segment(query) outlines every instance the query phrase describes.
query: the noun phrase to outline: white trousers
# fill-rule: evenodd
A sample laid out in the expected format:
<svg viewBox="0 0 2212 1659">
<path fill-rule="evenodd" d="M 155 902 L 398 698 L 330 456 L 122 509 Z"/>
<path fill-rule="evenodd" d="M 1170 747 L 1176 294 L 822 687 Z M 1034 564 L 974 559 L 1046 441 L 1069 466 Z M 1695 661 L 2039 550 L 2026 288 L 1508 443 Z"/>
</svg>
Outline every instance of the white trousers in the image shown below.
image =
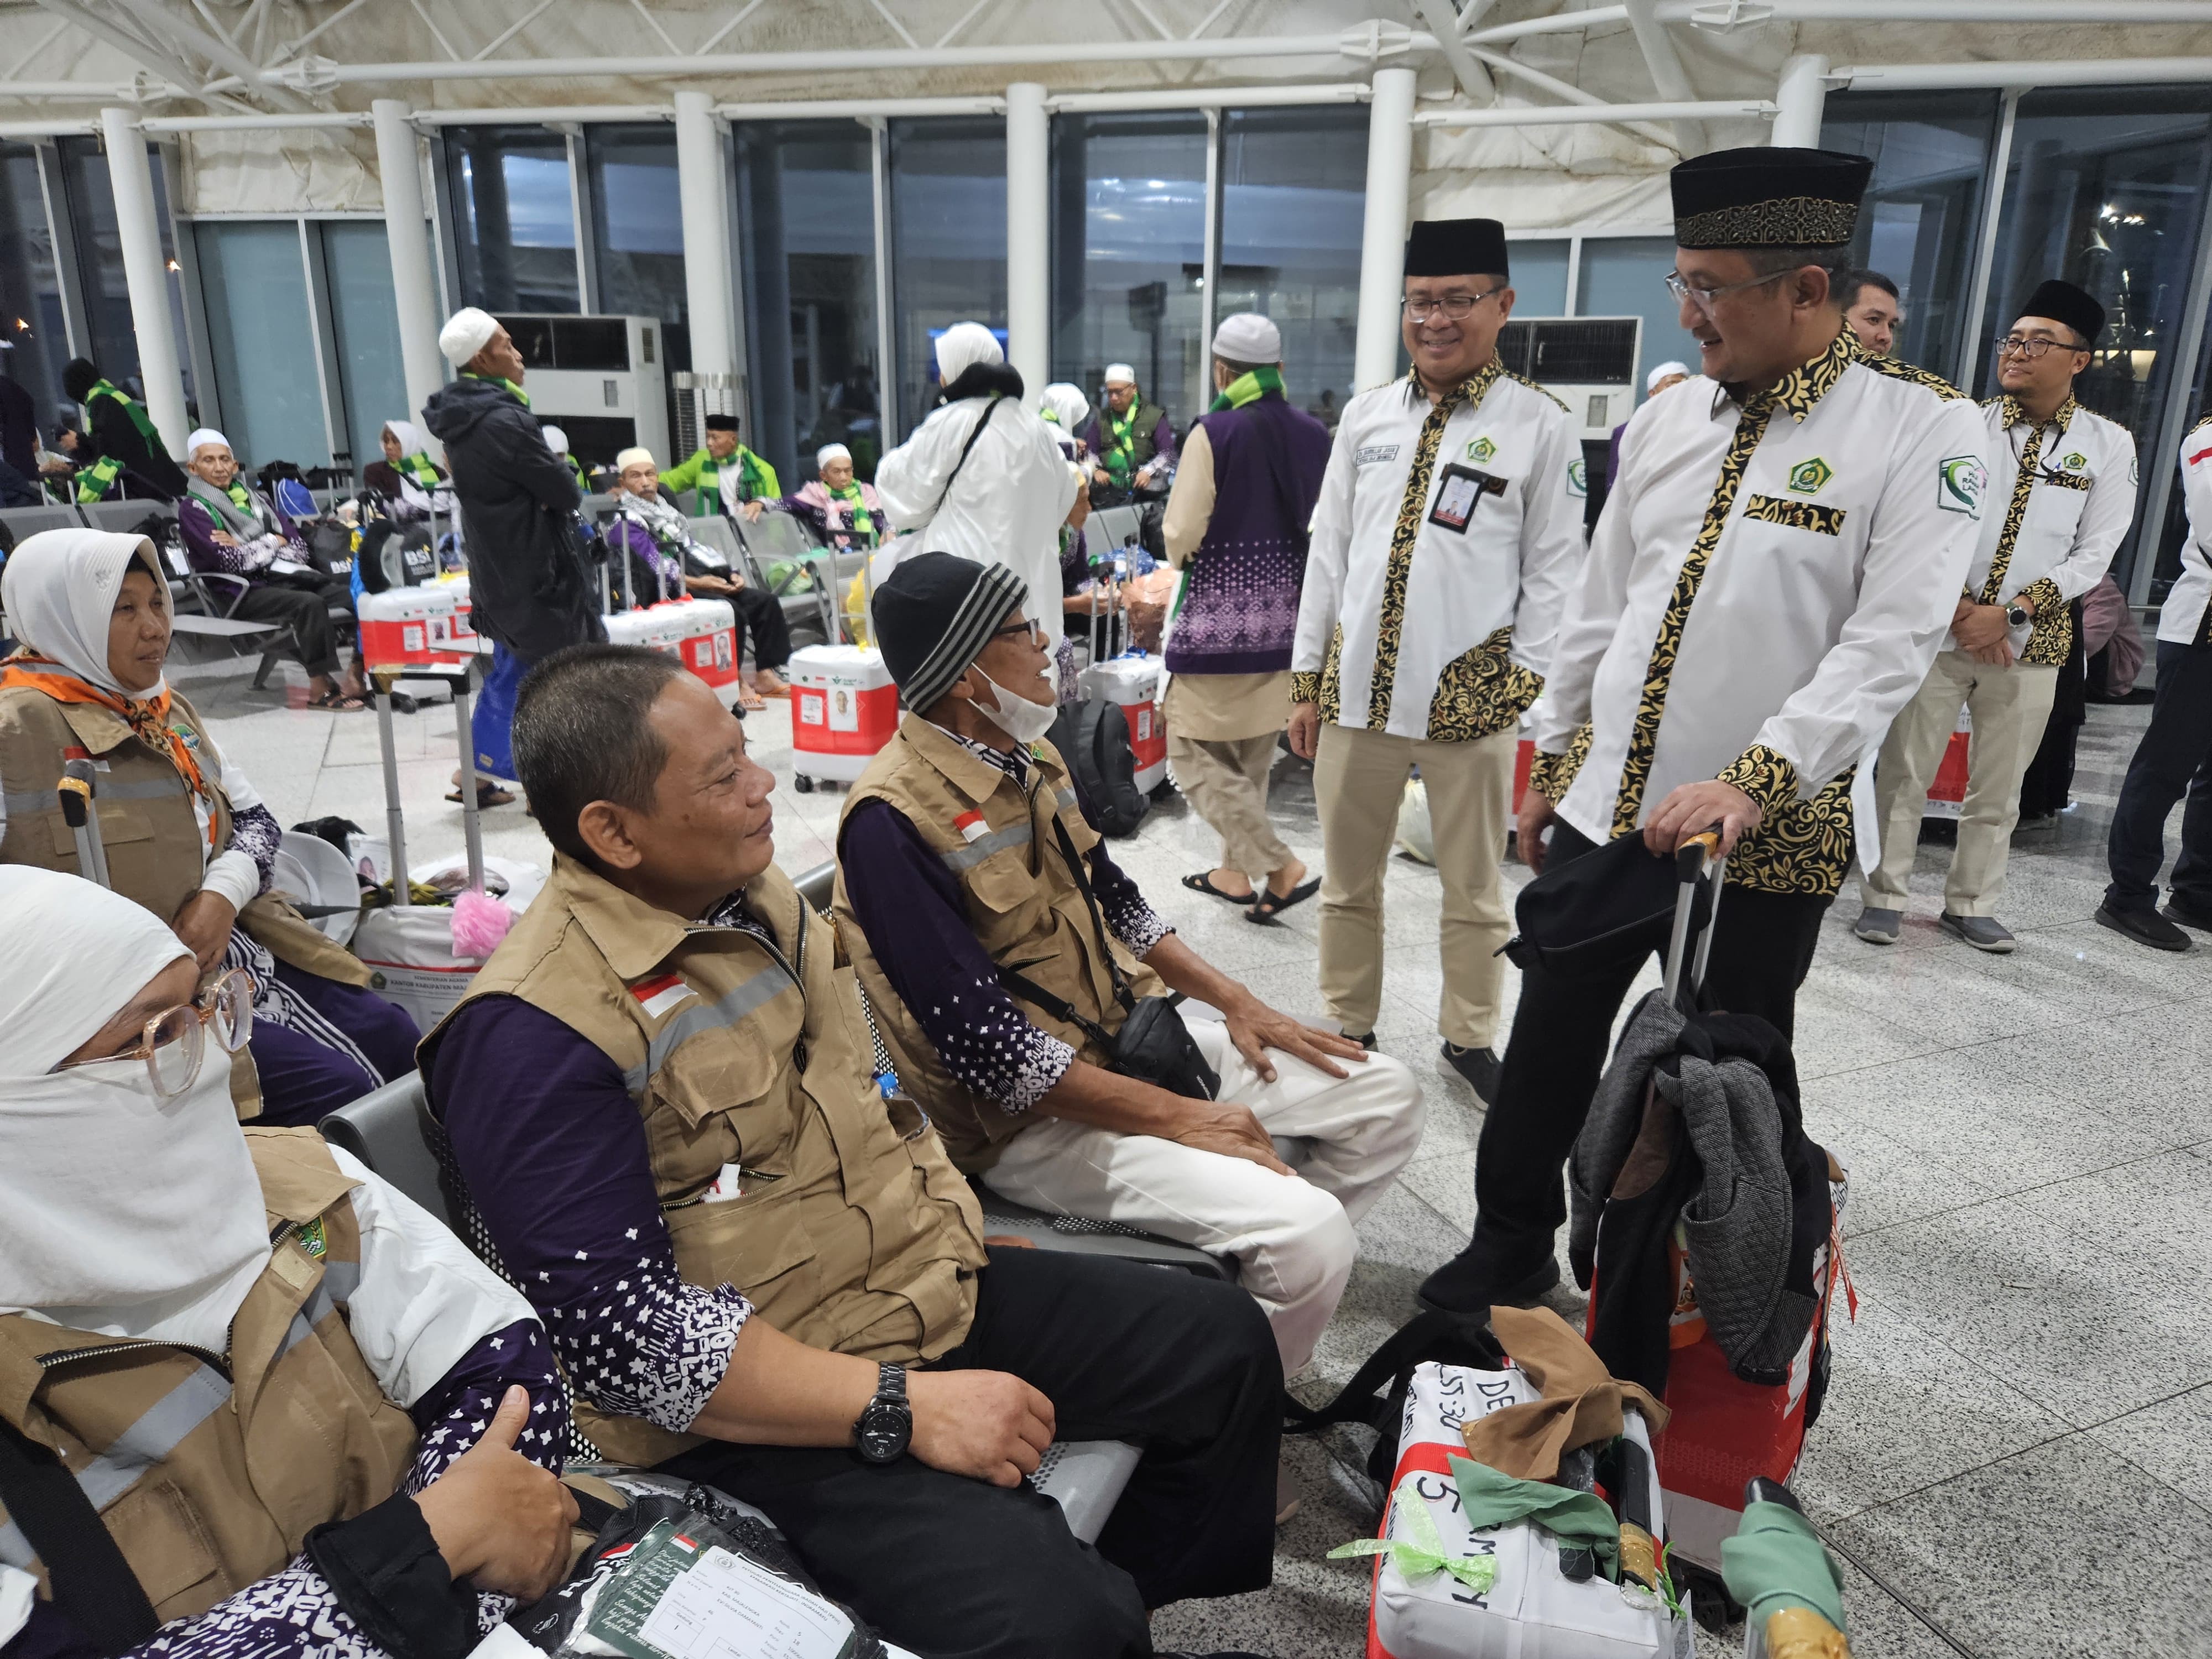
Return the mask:
<svg viewBox="0 0 2212 1659">
<path fill-rule="evenodd" d="M 1285 1177 L 1247 1160 L 1161 1139 L 1053 1118 L 1041 1119 L 1014 1139 L 982 1179 L 1001 1195 L 1036 1209 L 1124 1224 L 1237 1260 L 1243 1282 L 1269 1316 L 1287 1376 L 1305 1366 L 1345 1288 L 1356 1250 L 1353 1226 L 1412 1156 L 1420 1139 L 1426 1109 L 1419 1082 L 1403 1063 L 1380 1054 L 1343 1064 L 1350 1075 L 1340 1080 L 1285 1053 L 1270 1053 L 1277 1079 L 1265 1082 L 1233 1045 L 1222 1022 L 1192 1018 L 1191 1035 L 1222 1079 L 1219 1097 L 1251 1109 L 1297 1174 Z"/>
</svg>

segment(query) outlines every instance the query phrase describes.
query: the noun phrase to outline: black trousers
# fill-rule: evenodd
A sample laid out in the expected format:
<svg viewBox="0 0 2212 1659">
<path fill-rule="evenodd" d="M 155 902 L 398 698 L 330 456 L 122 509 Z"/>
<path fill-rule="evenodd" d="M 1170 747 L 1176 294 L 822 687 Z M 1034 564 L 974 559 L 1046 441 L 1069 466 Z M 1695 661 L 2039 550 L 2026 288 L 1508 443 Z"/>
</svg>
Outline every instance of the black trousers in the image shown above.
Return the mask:
<svg viewBox="0 0 2212 1659">
<path fill-rule="evenodd" d="M 1021 1376 L 1052 1400 L 1060 1440 L 1127 1439 L 1145 1453 L 1095 1548 L 1073 1538 L 1054 1501 L 1026 1486 L 1009 1490 L 932 1469 L 910 1455 L 886 1467 L 866 1466 L 849 1450 L 710 1444 L 678 1455 L 665 1469 L 719 1486 L 769 1514 L 828 1593 L 854 1607 L 889 1639 L 929 1659 L 1115 1659 L 1152 1653 L 1146 1611 L 1185 1597 L 1230 1595 L 1263 1588 L 1270 1582 L 1282 1373 L 1266 1318 L 1243 1290 L 1182 1273 L 1061 1252 L 994 1248 L 980 1278 L 977 1311 L 967 1340 L 935 1368 L 1000 1370 Z"/>
<path fill-rule="evenodd" d="M 1565 979 L 1539 969 L 1526 969 L 1495 1103 L 1487 1112 L 1478 1144 L 1475 1180 L 1478 1214 L 1469 1251 L 1477 1267 L 1502 1284 L 1525 1278 L 1553 1255 L 1556 1231 L 1567 1218 L 1563 1172 L 1607 1060 L 1613 1022 L 1643 963 L 1630 961 L 1609 974 Z M 1705 1006 L 1760 1016 L 1789 1037 L 1794 1028 L 1794 996 L 1809 969 L 1831 896 L 1768 894 L 1729 886 L 1718 907 L 1703 999 Z M 1556 818 L 1547 860 L 1573 859 L 1593 850 L 1595 843 Z"/>
<path fill-rule="evenodd" d="M 2125 775 L 2108 838 L 2109 883 L 2104 902 L 2115 911 L 2151 911 L 2158 902 L 2157 876 L 2164 858 L 2164 827 L 2173 806 L 2187 793 L 2180 850 L 2169 881 L 2172 896 L 2190 908 L 2212 914 L 2212 647 L 2161 641 L 2157 644 L 2155 697 L 2152 718 Z"/>
<path fill-rule="evenodd" d="M 761 589 L 747 584 L 729 597 L 740 626 L 750 635 L 756 669 L 781 671 L 788 662 L 793 651 L 788 628 L 780 601 Z"/>
<path fill-rule="evenodd" d="M 332 605 L 350 605 L 349 585 L 342 578 L 328 577 L 307 586 L 306 578 L 298 579 L 300 586 L 258 582 L 242 596 L 232 615 L 240 620 L 264 622 L 291 629 L 295 656 L 310 676 L 335 675 L 339 668 L 337 629 L 328 611 Z"/>
</svg>

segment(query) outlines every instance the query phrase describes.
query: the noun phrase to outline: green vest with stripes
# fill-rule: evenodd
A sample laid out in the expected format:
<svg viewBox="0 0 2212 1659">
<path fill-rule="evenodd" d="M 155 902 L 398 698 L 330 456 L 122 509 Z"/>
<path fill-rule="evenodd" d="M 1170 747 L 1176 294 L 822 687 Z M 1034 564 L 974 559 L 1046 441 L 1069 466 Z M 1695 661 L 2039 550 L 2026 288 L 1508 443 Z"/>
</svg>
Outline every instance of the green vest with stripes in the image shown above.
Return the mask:
<svg viewBox="0 0 2212 1659">
<path fill-rule="evenodd" d="M 478 996 L 514 996 L 550 1014 L 604 1052 L 619 1070 L 643 1120 L 649 1163 L 683 1279 L 697 1285 L 735 1285 L 777 1329 L 816 1347 L 898 1364 L 941 1356 L 964 1339 L 974 1315 L 982 1222 L 975 1197 L 910 1102 L 884 1100 L 876 1085 L 866 1026 L 836 929 L 773 865 L 744 890 L 748 908 L 774 935 L 690 921 L 650 905 L 559 854 L 549 883 L 473 981 L 468 995 L 424 1040 L 418 1054 L 426 1077 L 447 1026 Z M 702 1442 L 632 1417 L 608 1416 L 580 1394 L 575 1403 L 579 1430 L 611 1460 L 652 1465 Z M 708 1202 L 704 1194 L 730 1165 L 738 1166 L 738 1197 Z"/>
<path fill-rule="evenodd" d="M 1125 1019 L 1085 898 L 1070 871 L 1054 826 L 1055 817 L 1085 861 L 1100 839 L 1082 816 L 1066 764 L 1049 741 L 1033 745 L 1028 786 L 910 711 L 848 794 L 845 817 L 867 800 L 880 799 L 901 813 L 958 880 L 969 925 L 994 963 L 1017 969 L 1042 989 L 1110 1034 Z M 920 1024 L 894 991 L 871 951 L 848 900 L 842 867 L 836 886 L 836 914 L 880 1036 L 902 1085 L 937 1125 L 957 1164 L 971 1173 L 990 1167 L 1005 1143 L 1036 1121 L 976 1096 L 951 1077 Z M 1083 1028 L 1024 1001 L 1018 1006 L 1038 1027 L 1071 1044 L 1086 1061 L 1103 1066 L 1110 1058 Z M 1109 930 L 1106 946 L 1135 997 L 1165 994 L 1163 981 Z"/>
<path fill-rule="evenodd" d="M 236 1310 L 227 1355 L 76 1331 L 16 1315 L 0 1317 L 0 1419 L 53 1451 L 88 1495 L 161 1620 L 192 1617 L 286 1566 L 313 1527 L 352 1517 L 392 1496 L 410 1467 L 417 1437 L 407 1413 L 382 1394 L 339 1309 L 360 1284 L 360 1232 L 349 1194 L 355 1187 L 312 1128 L 245 1129 L 274 1243 L 270 1261 Z M 0 1536 L 12 1529 L 0 1511 Z"/>
</svg>

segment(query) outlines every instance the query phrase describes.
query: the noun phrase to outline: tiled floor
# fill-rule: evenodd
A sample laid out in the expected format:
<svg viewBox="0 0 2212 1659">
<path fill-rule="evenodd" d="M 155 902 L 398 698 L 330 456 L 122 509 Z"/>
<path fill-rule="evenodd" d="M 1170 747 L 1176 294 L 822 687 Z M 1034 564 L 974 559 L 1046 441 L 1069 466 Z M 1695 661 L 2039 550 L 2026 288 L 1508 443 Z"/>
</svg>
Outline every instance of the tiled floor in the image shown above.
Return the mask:
<svg viewBox="0 0 2212 1659">
<path fill-rule="evenodd" d="M 1923 846 L 1905 939 L 1882 951 L 1850 937 L 1851 896 L 1832 911 L 1801 1005 L 1796 1052 L 1808 1125 L 1852 1171 L 1844 1231 L 1859 1315 L 1835 1322 L 1836 1377 L 1796 1487 L 1847 1564 L 1849 1607 L 1860 1654 L 2027 1659 L 2212 1654 L 2203 1583 L 2212 1564 L 2212 1310 L 2203 1289 L 2212 1199 L 2212 945 L 2169 957 L 2094 926 L 2112 798 L 2147 710 L 2097 708 L 2084 734 L 2075 811 L 2016 840 L 2003 918 L 2021 939 L 2011 957 L 1979 957 L 1934 927 L 1948 848 Z M 1480 1108 L 1435 1054 L 1437 876 L 1401 858 L 1388 878 L 1391 951 L 1380 1042 L 1417 1068 L 1430 1090 L 1431 1124 L 1419 1158 L 1362 1224 L 1363 1255 L 1320 1353 L 1317 1398 L 1412 1311 L 1414 1285 L 1465 1239 Z M 1364 1642 L 1366 1568 L 1323 1560 L 1328 1547 L 1371 1530 L 1375 1496 L 1359 1473 L 1364 1438 L 1293 1446 L 1308 1503 L 1281 1535 L 1273 1589 L 1233 1602 L 1176 1607 L 1157 1620 L 1162 1645 L 1350 1657 Z M 284 823 L 333 812 L 380 828 L 384 809 L 374 719 L 296 710 L 228 674 L 185 684 Z M 1314 908 L 1264 930 L 1175 884 L 1212 860 L 1210 836 L 1172 799 L 1115 851 L 1194 946 L 1295 1014 L 1316 1014 Z M 441 800 L 454 757 L 451 715 L 442 706 L 398 720 L 404 799 L 415 857 L 459 852 L 459 809 Z M 778 773 L 779 859 L 794 872 L 829 857 L 842 795 L 791 791 L 787 714 L 780 705 L 751 722 L 755 753 Z M 1319 868 L 1308 773 L 1285 761 L 1275 779 L 1286 836 Z M 518 807 L 486 817 L 489 851 L 544 861 L 545 844 Z M 1741 1632 L 1699 1638 L 1701 1655 L 1740 1651 Z"/>
</svg>

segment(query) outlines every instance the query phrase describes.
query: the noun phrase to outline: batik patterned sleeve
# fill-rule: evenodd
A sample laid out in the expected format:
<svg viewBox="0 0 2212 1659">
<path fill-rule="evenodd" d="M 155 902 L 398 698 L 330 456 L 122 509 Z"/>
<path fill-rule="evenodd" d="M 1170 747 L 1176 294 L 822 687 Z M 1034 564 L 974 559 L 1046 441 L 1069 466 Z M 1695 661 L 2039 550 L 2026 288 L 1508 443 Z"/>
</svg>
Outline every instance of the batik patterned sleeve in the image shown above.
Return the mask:
<svg viewBox="0 0 2212 1659">
<path fill-rule="evenodd" d="M 456 1014 L 439 1047 L 428 1084 L 433 1107 L 446 1126 L 467 1187 L 507 1271 L 540 1313 L 573 1386 L 603 1412 L 641 1417 L 672 1432 L 687 1430 L 720 1382 L 750 1304 L 733 1287 L 692 1285 L 681 1277 L 657 1198 L 641 1119 L 612 1060 L 557 1019 L 514 998 L 483 997 Z"/>
</svg>

